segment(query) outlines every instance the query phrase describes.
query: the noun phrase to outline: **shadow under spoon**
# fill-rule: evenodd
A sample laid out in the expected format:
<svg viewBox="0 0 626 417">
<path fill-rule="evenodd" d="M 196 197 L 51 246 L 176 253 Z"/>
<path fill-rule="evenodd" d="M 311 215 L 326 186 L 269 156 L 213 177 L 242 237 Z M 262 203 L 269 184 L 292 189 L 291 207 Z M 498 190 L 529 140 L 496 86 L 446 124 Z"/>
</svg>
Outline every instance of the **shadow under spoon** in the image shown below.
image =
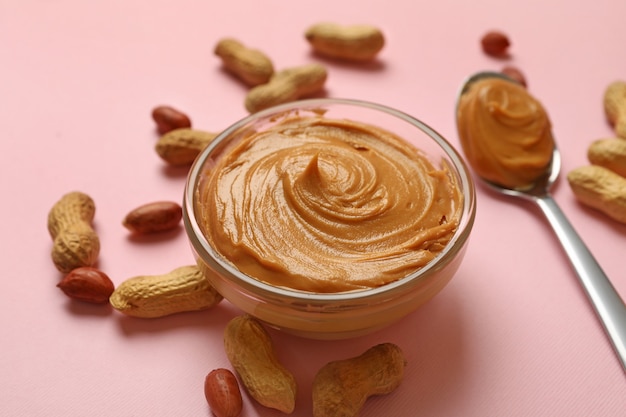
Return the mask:
<svg viewBox="0 0 626 417">
<path fill-rule="evenodd" d="M 535 203 L 546 217 L 566 253 L 587 296 L 603 326 L 610 340 L 624 371 L 626 372 L 626 307 L 623 301 L 598 263 L 587 247 L 550 194 L 550 189 L 559 174 L 561 163 L 560 153 L 555 145 L 550 165 L 545 173 L 526 189 L 517 189 L 507 188 L 489 181 L 482 179 L 485 184 L 495 191 L 508 196 L 520 198 Z M 494 72 L 480 72 L 468 78 L 463 85 L 457 99 L 457 107 L 461 97 L 465 94 L 474 82 L 491 77 L 495 77 L 514 82 L 504 75 Z"/>
</svg>

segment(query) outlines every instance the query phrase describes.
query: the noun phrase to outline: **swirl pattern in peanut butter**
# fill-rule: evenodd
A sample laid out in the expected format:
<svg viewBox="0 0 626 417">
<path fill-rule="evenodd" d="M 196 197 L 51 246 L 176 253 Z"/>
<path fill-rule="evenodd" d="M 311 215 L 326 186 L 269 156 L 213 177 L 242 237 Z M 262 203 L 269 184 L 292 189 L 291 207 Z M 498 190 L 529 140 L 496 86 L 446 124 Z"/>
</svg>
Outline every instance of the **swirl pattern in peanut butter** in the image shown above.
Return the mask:
<svg viewBox="0 0 626 417">
<path fill-rule="evenodd" d="M 388 131 L 364 123 L 320 117 L 302 117 L 292 116 L 268 129 L 250 134 L 218 162 L 206 175 L 200 194 L 199 212 L 204 231 L 218 252 L 241 271 L 268 284 L 304 291 L 325 293 L 349 291 L 377 287 L 399 279 L 424 266 L 440 253 L 457 229 L 463 198 L 456 181 L 446 166 L 437 167 L 419 150 Z"/>
</svg>

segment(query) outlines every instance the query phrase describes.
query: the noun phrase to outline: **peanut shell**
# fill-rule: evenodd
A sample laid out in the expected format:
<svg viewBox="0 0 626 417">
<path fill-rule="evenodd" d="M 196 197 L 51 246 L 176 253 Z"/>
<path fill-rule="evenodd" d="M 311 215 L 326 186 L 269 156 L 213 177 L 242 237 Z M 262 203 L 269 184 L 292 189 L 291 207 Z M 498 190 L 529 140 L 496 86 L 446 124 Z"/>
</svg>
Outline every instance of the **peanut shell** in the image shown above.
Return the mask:
<svg viewBox="0 0 626 417">
<path fill-rule="evenodd" d="M 187 128 L 179 128 L 171 131 L 160 137 L 155 147 L 157 154 L 167 163 L 174 166 L 186 166 L 191 165 L 204 148 L 210 144 L 217 134 L 200 130 Z"/>
<path fill-rule="evenodd" d="M 270 336 L 259 321 L 248 315 L 233 318 L 228 324 L 224 333 L 224 341 L 225 351 L 227 356 L 249 394 L 258 402 L 265 407 L 273 408 L 288 414 L 293 412 L 295 408 L 296 393 L 297 389 L 295 378 L 277 359 Z"/>
<path fill-rule="evenodd" d="M 182 312 L 210 309 L 221 301 L 222 297 L 211 285 L 209 281 L 196 265 L 191 265 L 178 268 L 166 274 L 158 275 L 138 276 L 128 279 L 120 284 L 111 295 L 110 302 L 113 307 L 126 315 L 143 318 L 156 318 Z"/>
</svg>

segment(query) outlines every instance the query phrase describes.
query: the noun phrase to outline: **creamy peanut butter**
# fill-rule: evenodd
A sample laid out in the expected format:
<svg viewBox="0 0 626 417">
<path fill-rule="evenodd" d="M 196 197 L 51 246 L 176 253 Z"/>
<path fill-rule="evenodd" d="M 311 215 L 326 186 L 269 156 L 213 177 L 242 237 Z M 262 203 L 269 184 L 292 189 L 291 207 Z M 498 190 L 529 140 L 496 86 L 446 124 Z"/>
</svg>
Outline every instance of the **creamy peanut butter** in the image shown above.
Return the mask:
<svg viewBox="0 0 626 417">
<path fill-rule="evenodd" d="M 243 273 L 269 284 L 303 291 L 327 293 L 373 288 L 399 279 L 427 264 L 445 247 L 458 227 L 463 198 L 456 181 L 446 166 L 437 167 L 421 152 L 395 135 L 380 128 L 354 121 L 329 119 L 323 116 L 305 117 L 290 115 L 267 130 L 251 133 L 219 160 L 205 175 L 199 193 L 198 214 L 203 231 L 217 251 Z"/>
<path fill-rule="evenodd" d="M 486 78 L 475 82 L 460 98 L 457 110 L 457 123 L 460 140 L 468 162 L 480 177 L 498 185 L 510 188 L 525 188 L 533 184 L 546 170 L 551 161 L 554 147 L 554 141 L 551 131 L 551 125 L 547 114 L 540 102 L 530 95 L 524 87 L 513 82 L 497 78 Z"/>
</svg>

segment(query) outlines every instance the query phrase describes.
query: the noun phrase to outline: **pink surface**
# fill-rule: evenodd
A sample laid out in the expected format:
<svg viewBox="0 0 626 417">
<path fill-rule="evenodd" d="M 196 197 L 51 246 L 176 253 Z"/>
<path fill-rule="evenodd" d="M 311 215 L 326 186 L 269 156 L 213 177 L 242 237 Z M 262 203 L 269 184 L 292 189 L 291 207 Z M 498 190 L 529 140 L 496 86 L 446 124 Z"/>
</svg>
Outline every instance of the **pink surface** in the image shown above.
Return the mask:
<svg viewBox="0 0 626 417">
<path fill-rule="evenodd" d="M 493 0 L 456 1 L 240 1 L 102 1 L 0 1 L 0 104 L 3 237 L 0 242 L 4 267 L 0 327 L 5 334 L 0 353 L 0 416 L 210 416 L 202 389 L 205 375 L 214 368 L 230 366 L 224 354 L 221 336 L 225 323 L 239 312 L 225 301 L 213 310 L 152 320 L 131 319 L 106 308 L 69 301 L 55 286 L 60 278 L 49 258 L 51 243 L 46 227 L 47 211 L 62 194 L 75 189 L 89 193 L 97 203 L 96 226 L 103 242 L 99 266 L 117 283 L 133 275 L 162 273 L 193 261 L 183 230 L 155 239 L 131 239 L 120 221 L 129 209 L 149 201 L 181 198 L 186 171 L 167 168 L 152 149 L 157 138 L 149 112 L 157 104 L 169 104 L 187 111 L 197 128 L 219 130 L 246 115 L 243 105 L 245 87 L 223 72 L 211 49 L 220 37 L 232 36 L 269 53 L 278 68 L 320 61 L 311 54 L 302 34 L 308 25 L 321 21 L 376 24 L 384 30 L 388 42 L 377 65 L 364 68 L 324 61 L 329 70 L 327 95 L 376 101 L 413 114 L 458 145 L 453 116 L 455 95 L 463 79 L 477 70 L 501 68 L 505 63 L 517 65 L 526 73 L 530 90 L 548 108 L 562 152 L 565 171 L 586 163 L 586 148 L 593 139 L 613 136 L 602 111 L 601 97 L 608 82 L 626 78 L 626 1 L 605 0 L 571 2 L 565 0 L 504 2 Z M 354 340 L 329 342 L 311 341 L 271 332 L 280 356 L 299 382 L 298 404 L 294 416 L 311 416 L 310 385 L 316 370 L 328 361 L 356 355 L 374 344 L 387 341 L 401 345 L 408 359 L 405 382 L 392 394 L 368 400 L 361 416 L 536 416 L 623 416 L 626 412 L 626 378 L 555 237 L 535 208 L 492 195 L 479 186 L 477 220 L 465 261 L 449 286 L 426 306 L 388 329 Z M 556 199 L 622 295 L 626 296 L 624 265 L 626 228 L 576 203 L 565 180 L 555 188 Z M 481 54 L 479 36 L 492 27 L 507 32 L 513 42 L 510 61 L 498 61 Z M 244 416 L 279 416 L 245 397 Z"/>
</svg>

